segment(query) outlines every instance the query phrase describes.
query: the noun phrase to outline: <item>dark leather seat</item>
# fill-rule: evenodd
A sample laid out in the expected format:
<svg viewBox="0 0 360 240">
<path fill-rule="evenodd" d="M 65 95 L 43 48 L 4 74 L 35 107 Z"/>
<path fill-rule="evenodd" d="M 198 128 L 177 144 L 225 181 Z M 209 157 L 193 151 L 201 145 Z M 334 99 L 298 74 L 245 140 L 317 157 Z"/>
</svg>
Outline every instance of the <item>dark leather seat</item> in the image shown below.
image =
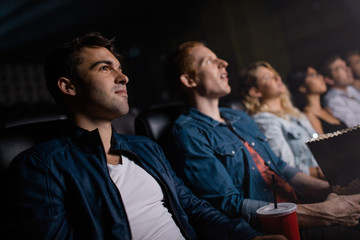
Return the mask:
<svg viewBox="0 0 360 240">
<path fill-rule="evenodd" d="M 36 122 L 4 128 L 2 130 L 0 134 L 0 175 L 2 175 L 10 163 L 16 155 L 25 150 L 33 146 L 38 143 L 45 141 L 58 136 L 62 133 L 66 123 L 66 119 L 62 119 L 58 120 L 55 120 Z"/>
<path fill-rule="evenodd" d="M 186 105 L 181 102 L 166 103 L 168 104 L 158 105 L 154 106 L 146 110 L 143 110 L 135 119 L 135 134 L 140 135 L 146 136 L 158 143 L 162 148 L 167 158 L 171 164 L 177 164 L 177 159 L 175 146 L 171 133 L 171 129 L 174 122 L 180 114 L 185 113 L 186 109 Z"/>
<path fill-rule="evenodd" d="M 168 135 L 174 122 L 180 114 L 185 113 L 187 108 L 184 102 L 172 102 L 166 104 L 160 105 L 156 105 L 146 110 L 141 111 L 135 119 L 135 133 L 138 135 L 142 135 L 146 136 L 162 145 L 167 146 Z M 229 100 L 227 101 L 221 102 L 221 106 L 230 108 L 234 109 L 243 110 L 244 108 L 243 104 L 237 100 Z"/>
<path fill-rule="evenodd" d="M 117 118 L 112 121 L 112 125 L 115 131 L 118 133 L 130 135 L 134 135 L 135 133 L 135 119 L 136 117 L 139 113 L 141 108 L 139 107 L 130 107 L 129 112 L 125 115 L 119 118 Z"/>
<path fill-rule="evenodd" d="M 155 141 L 159 143 L 166 142 L 167 136 L 171 128 L 173 123 L 177 118 L 178 116 L 186 111 L 186 107 L 184 103 L 180 102 L 176 102 L 172 103 L 168 103 L 168 104 L 152 106 L 151 108 L 142 111 L 135 119 L 135 134 L 140 135 L 146 136 Z"/>
</svg>

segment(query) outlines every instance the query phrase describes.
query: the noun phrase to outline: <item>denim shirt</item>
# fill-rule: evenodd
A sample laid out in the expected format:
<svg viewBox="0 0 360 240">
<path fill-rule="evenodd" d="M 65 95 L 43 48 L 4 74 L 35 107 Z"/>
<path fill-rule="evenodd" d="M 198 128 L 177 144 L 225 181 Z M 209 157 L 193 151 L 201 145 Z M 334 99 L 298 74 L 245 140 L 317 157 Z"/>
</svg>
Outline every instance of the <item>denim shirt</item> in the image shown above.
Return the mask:
<svg viewBox="0 0 360 240">
<path fill-rule="evenodd" d="M 176 169 L 185 182 L 192 190 L 198 196 L 209 201 L 216 207 L 224 212 L 231 217 L 243 217 L 252 224 L 256 224 L 256 209 L 273 201 L 273 194 L 266 184 L 256 166 L 249 152 L 248 152 L 241 139 L 249 143 L 262 157 L 267 165 L 280 176 L 286 180 L 289 181 L 299 170 L 290 167 L 273 153 L 266 141 L 265 137 L 261 132 L 252 118 L 243 111 L 226 108 L 220 108 L 221 117 L 226 119 L 228 123 L 219 122 L 202 113 L 194 108 L 190 108 L 186 115 L 181 115 L 175 122 L 172 131 L 179 153 L 179 157 Z"/>
<path fill-rule="evenodd" d="M 316 167 L 318 165 L 311 151 L 306 144 L 307 141 L 314 137 L 316 133 L 310 123 L 304 115 L 303 118 L 298 118 L 290 117 L 289 120 L 281 118 L 269 112 L 262 112 L 254 115 L 253 117 L 260 129 L 265 135 L 271 148 L 277 156 L 287 162 L 290 166 L 298 168 L 305 173 L 309 174 L 309 167 Z"/>
<path fill-rule="evenodd" d="M 2 194 L 1 215 L 1 234 L 9 239 L 97 239 L 131 239 L 131 232 L 124 205 L 123 206 L 121 195 L 108 173 L 106 158 L 100 136 L 97 130 L 89 132 L 71 125 L 69 132 L 59 138 L 45 142 L 30 149 L 17 156 L 8 169 L 5 180 L 7 189 Z M 237 219 L 231 220 L 214 208 L 208 203 L 194 196 L 175 175 L 164 156 L 162 149 L 154 142 L 144 137 L 119 135 L 113 131 L 110 151 L 120 153 L 133 160 L 153 177 L 160 185 L 164 193 L 164 204 L 168 209 L 186 239 L 194 239 L 198 237 L 204 239 L 249 239 L 261 234 L 254 231 L 244 219 Z"/>
</svg>

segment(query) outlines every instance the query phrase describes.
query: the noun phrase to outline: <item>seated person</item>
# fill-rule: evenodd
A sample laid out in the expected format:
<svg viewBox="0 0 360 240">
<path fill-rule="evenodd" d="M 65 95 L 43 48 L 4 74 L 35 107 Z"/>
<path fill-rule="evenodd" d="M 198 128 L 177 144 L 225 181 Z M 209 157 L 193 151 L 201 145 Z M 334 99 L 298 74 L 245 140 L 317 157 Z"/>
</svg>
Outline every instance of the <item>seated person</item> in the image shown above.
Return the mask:
<svg viewBox="0 0 360 240">
<path fill-rule="evenodd" d="M 263 236 L 251 228 L 245 220 L 240 218 L 231 220 L 214 208 L 209 203 L 194 196 L 174 174 L 158 145 L 145 137 L 119 135 L 111 128 L 111 121 L 115 118 L 125 115 L 129 110 L 126 84 L 129 80 L 122 70 L 118 55 L 112 42 L 98 33 L 88 33 L 59 48 L 49 55 L 45 68 L 47 85 L 54 98 L 65 108 L 69 121 L 68 129 L 62 136 L 38 145 L 18 155 L 7 170 L 5 192 L 2 193 L 1 232 L 3 239 L 194 239 L 284 239 L 283 236 Z"/>
<path fill-rule="evenodd" d="M 353 81 L 352 85 L 359 91 L 360 91 L 360 52 L 356 50 L 351 51 L 347 52 L 346 56 L 346 60 L 347 64 L 350 68 L 352 72 L 354 81 Z"/>
<path fill-rule="evenodd" d="M 298 203 L 297 213 L 302 239 L 331 239 L 335 238 L 342 239 L 346 235 L 355 239 L 359 238 L 359 232 L 350 227 L 357 225 L 360 215 L 360 194 L 345 196 L 340 196 L 330 192 L 330 187 L 328 182 L 310 176 L 288 165 L 274 154 L 267 143 L 265 137 L 260 131 L 251 117 L 242 111 L 225 108 L 219 108 L 219 98 L 228 95 L 231 91 L 228 81 L 227 62 L 219 58 L 208 48 L 200 42 L 186 42 L 179 46 L 171 59 L 171 80 L 174 88 L 183 92 L 189 108 L 187 113 L 179 116 L 173 127 L 173 134 L 175 143 L 179 151 L 179 157 L 176 170 L 196 195 L 207 200 L 230 217 L 245 217 L 255 228 L 257 223 L 256 210 L 260 207 L 268 204 L 273 201 L 273 195 L 271 189 L 271 179 L 274 174 L 278 185 L 277 198 L 281 201 L 290 201 Z"/>
<path fill-rule="evenodd" d="M 319 169 L 318 165 L 306 143 L 310 139 L 317 136 L 317 134 L 305 115 L 291 104 L 290 94 L 278 73 L 268 62 L 260 61 L 252 64 L 245 70 L 240 81 L 241 94 L 246 108 L 257 124 L 262 132 L 264 133 L 271 148 L 275 154 L 286 162 L 289 166 L 296 167 L 304 172 L 313 176 L 318 176 Z"/>
<path fill-rule="evenodd" d="M 310 66 L 309 67 L 296 69 L 290 72 L 286 80 L 286 82 L 292 95 L 294 99 L 293 99 L 298 108 L 305 113 L 310 122 L 317 133 L 321 134 L 328 133 L 341 130 L 348 127 L 341 121 L 336 118 L 330 113 L 328 109 L 323 108 L 322 104 L 321 97 L 327 90 L 327 86 L 322 75 L 318 73 L 316 69 Z"/>
<path fill-rule="evenodd" d="M 326 83 L 331 86 L 327 93 L 325 94 L 324 99 L 324 103 L 325 107 L 329 109 L 334 116 L 338 119 L 344 122 L 348 127 L 352 127 L 360 124 L 360 93 L 352 86 L 353 82 L 353 78 L 352 73 L 350 69 L 346 64 L 344 60 L 337 56 L 331 56 L 325 63 L 323 67 L 323 71 L 325 78 Z"/>
</svg>

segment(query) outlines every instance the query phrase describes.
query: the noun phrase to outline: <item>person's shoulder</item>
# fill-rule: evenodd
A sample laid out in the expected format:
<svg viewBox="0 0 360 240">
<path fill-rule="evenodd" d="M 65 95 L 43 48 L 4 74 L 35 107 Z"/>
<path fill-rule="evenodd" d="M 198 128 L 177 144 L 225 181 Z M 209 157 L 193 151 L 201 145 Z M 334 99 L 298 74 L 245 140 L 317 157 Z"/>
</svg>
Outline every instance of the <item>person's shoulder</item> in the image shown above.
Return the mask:
<svg viewBox="0 0 360 240">
<path fill-rule="evenodd" d="M 140 135 L 128 135 L 116 133 L 114 133 L 114 135 L 116 139 L 120 144 L 121 148 L 130 150 L 133 148 L 145 147 L 148 148 L 148 147 L 155 148 L 159 147 L 159 144 L 155 141 L 151 139 L 148 137 Z"/>
<path fill-rule="evenodd" d="M 253 117 L 255 121 L 266 120 L 278 120 L 281 118 L 272 113 L 268 112 L 261 112 L 256 114 L 255 114 L 251 117 Z"/>
<path fill-rule="evenodd" d="M 278 127 L 286 125 L 290 122 L 289 121 L 278 116 L 272 113 L 268 112 L 260 112 L 262 113 L 258 113 L 252 116 L 254 120 L 259 127 L 259 128 L 263 130 L 267 129 L 271 129 L 275 127 Z"/>
<path fill-rule="evenodd" d="M 253 121 L 252 117 L 246 112 L 245 111 L 240 109 L 226 108 L 222 107 L 221 109 L 220 107 L 220 111 L 222 115 L 231 115 L 235 117 L 240 117 L 240 121 L 243 120 L 248 120 Z"/>
<path fill-rule="evenodd" d="M 159 143 L 145 136 L 137 135 L 127 135 L 116 133 L 114 135 L 119 145 L 118 146 L 120 150 L 130 151 L 141 157 L 141 159 L 148 161 L 160 161 L 161 157 L 160 158 L 157 156 L 163 156 L 163 150 Z"/>
<path fill-rule="evenodd" d="M 352 95 L 354 95 L 358 98 L 360 98 L 360 91 L 353 86 L 348 86 L 347 89 Z"/>
<path fill-rule="evenodd" d="M 115 133 L 116 138 L 121 141 L 125 141 L 129 143 L 144 143 L 148 142 L 149 143 L 153 143 L 154 141 L 149 138 L 145 136 L 139 135 L 127 135 L 123 134 Z"/>
<path fill-rule="evenodd" d="M 236 109 L 225 107 L 221 107 L 220 110 L 221 113 L 227 113 L 236 115 L 245 116 L 249 116 L 246 112 L 240 109 Z"/>
<path fill-rule="evenodd" d="M 175 125 L 183 125 L 181 124 L 185 123 L 189 121 L 192 121 L 193 119 L 190 115 L 186 114 L 182 114 L 177 117 L 177 118 L 174 122 Z"/>
<path fill-rule="evenodd" d="M 173 128 L 174 129 L 185 129 L 198 128 L 204 125 L 204 122 L 200 120 L 195 118 L 188 114 L 182 114 L 174 121 Z"/>
<path fill-rule="evenodd" d="M 333 98 L 338 96 L 339 94 L 339 92 L 337 91 L 338 90 L 332 87 L 330 87 L 326 93 L 325 92 L 324 99 L 325 101 L 329 101 L 333 99 Z"/>
<path fill-rule="evenodd" d="M 39 161 L 44 164 L 49 164 L 50 161 L 56 156 L 60 153 L 66 151 L 69 147 L 65 138 L 63 137 L 58 137 L 60 138 L 55 138 L 50 140 L 39 143 L 19 153 L 14 159 L 14 161 L 27 161 L 32 160 Z"/>
<path fill-rule="evenodd" d="M 310 120 L 314 120 L 314 121 L 318 120 L 320 121 L 316 114 L 315 113 L 311 111 L 305 110 L 304 113 L 305 117 Z"/>
</svg>

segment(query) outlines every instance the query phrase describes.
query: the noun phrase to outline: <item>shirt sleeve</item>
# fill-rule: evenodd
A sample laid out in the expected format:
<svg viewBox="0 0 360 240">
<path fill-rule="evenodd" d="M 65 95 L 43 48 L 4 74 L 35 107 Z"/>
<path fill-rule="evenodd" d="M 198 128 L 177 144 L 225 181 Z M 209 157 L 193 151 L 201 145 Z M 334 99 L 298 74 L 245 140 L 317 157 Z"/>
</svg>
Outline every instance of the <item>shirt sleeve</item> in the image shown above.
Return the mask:
<svg viewBox="0 0 360 240">
<path fill-rule="evenodd" d="M 3 210 L 1 216 L 5 235 L 9 236 L 9 239 L 26 239 L 30 236 L 34 239 L 73 239 L 73 231 L 69 224 L 65 208 L 63 190 L 50 173 L 50 171 L 45 164 L 42 164 L 40 160 L 36 161 L 37 157 L 35 156 L 32 157 L 20 155 L 13 161 L 8 170 L 5 177 L 7 184 L 4 188 L 6 196 L 2 205 Z"/>
</svg>

